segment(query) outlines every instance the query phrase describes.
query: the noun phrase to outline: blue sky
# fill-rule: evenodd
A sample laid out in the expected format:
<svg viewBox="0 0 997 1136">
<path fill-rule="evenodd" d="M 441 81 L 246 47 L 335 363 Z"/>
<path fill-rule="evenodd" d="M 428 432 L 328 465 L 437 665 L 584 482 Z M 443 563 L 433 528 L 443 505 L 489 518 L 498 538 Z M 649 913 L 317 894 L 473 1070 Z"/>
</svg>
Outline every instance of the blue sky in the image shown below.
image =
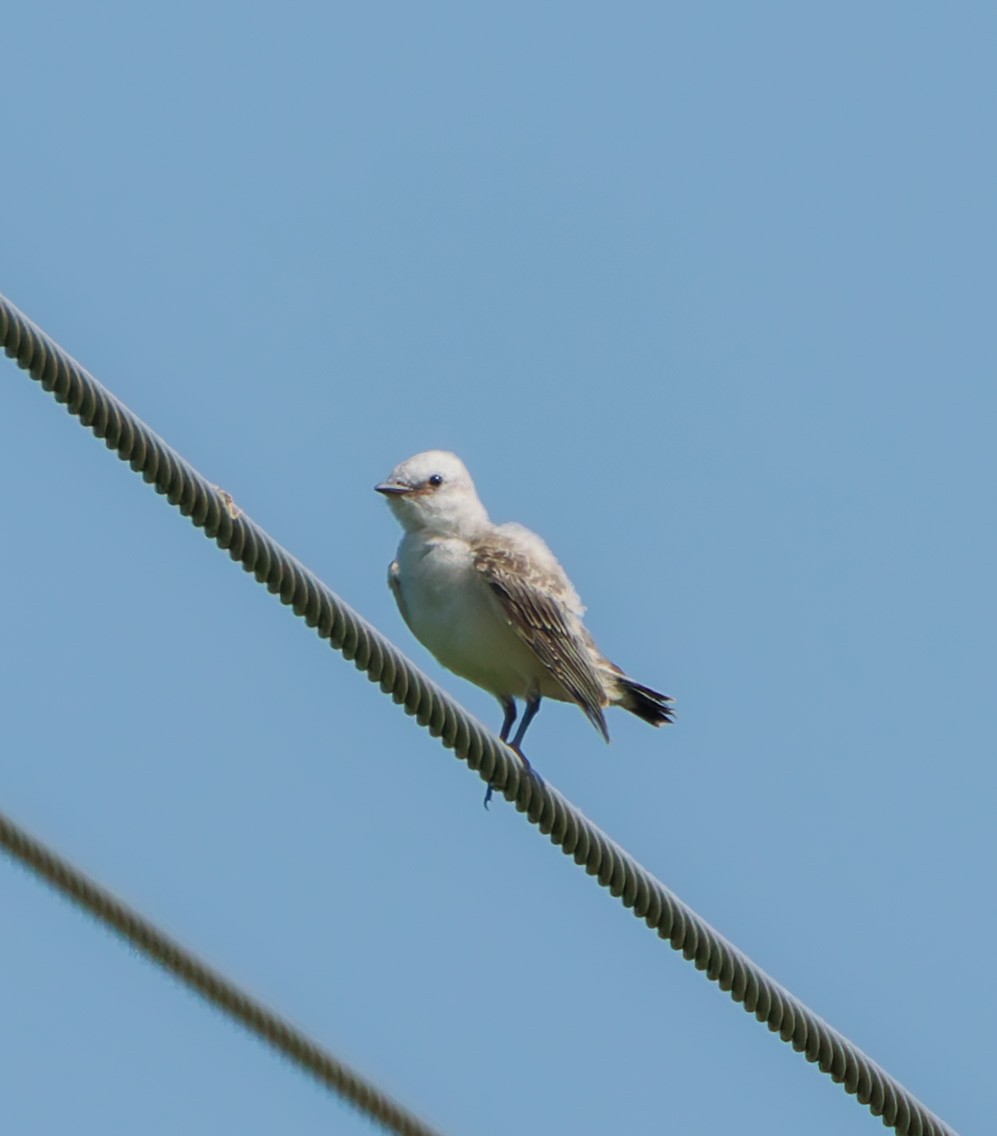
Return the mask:
<svg viewBox="0 0 997 1136">
<path fill-rule="evenodd" d="M 3 202 L 6 221 L 0 289 L 278 539 L 488 724 L 500 722 L 491 698 L 439 668 L 406 632 L 384 583 L 399 531 L 372 485 L 411 452 L 443 446 L 462 454 L 493 517 L 538 529 L 569 569 L 602 647 L 640 680 L 676 696 L 679 721 L 661 732 L 614 711 L 609 749 L 574 708 L 546 705 L 528 737 L 539 770 L 716 927 L 962 1132 L 981 1131 L 997 1110 L 991 1064 L 997 990 L 985 959 L 994 936 L 994 482 L 995 12 L 990 5 L 508 5 L 504 7 L 176 4 L 167 13 L 116 3 L 23 5 L 5 14 Z M 730 1001 L 504 805 L 482 811 L 480 782 L 7 363 L 0 420 L 6 554 L 0 561 L 0 678 L 5 695 L 0 797 L 3 809 L 448 1133 L 877 1132 L 881 1123 Z M 368 1125 L 7 861 L 0 862 L 0 1091 L 11 1132 L 366 1133 Z"/>
</svg>

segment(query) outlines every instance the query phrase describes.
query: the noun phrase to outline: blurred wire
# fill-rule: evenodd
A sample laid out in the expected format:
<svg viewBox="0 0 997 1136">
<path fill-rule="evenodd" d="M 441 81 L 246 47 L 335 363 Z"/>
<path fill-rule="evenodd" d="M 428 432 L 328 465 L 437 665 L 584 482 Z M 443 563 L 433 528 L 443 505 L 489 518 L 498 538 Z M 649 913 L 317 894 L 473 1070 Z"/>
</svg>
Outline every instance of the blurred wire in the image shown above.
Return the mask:
<svg viewBox="0 0 997 1136">
<path fill-rule="evenodd" d="M 216 1006 L 387 1130 L 402 1136 L 435 1136 L 439 1134 L 351 1068 L 315 1043 L 305 1034 L 239 988 L 64 859 L 19 827 L 0 811 L 0 844 L 10 855 L 129 942 L 208 1001 Z"/>
<path fill-rule="evenodd" d="M 310 625 L 449 748 L 499 792 L 637 916 L 759 1019 L 903 1136 L 955 1136 L 954 1132 L 891 1076 L 760 969 L 549 785 L 529 775 L 513 752 L 418 669 L 402 653 L 236 507 L 228 494 L 212 485 L 1 295 L 0 334 L 6 353 L 160 492 Z"/>
</svg>

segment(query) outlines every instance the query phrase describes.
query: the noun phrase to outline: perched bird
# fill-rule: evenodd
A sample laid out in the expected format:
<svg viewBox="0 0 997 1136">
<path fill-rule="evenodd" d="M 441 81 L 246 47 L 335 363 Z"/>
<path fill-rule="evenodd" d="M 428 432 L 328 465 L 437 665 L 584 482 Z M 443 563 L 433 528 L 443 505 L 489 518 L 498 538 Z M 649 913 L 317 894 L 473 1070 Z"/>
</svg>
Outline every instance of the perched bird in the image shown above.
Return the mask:
<svg viewBox="0 0 997 1136">
<path fill-rule="evenodd" d="M 519 524 L 492 524 L 467 470 L 456 454 L 430 450 L 401 462 L 375 490 L 384 496 L 405 531 L 387 579 L 404 620 L 415 636 L 445 667 L 495 695 L 504 710 L 500 739 L 507 741 L 517 716 L 516 698 L 525 700 L 525 710 L 510 745 L 523 760 L 522 740 L 544 697 L 576 704 L 609 742 L 603 708 L 619 705 L 656 727 L 672 720 L 671 699 L 633 680 L 601 654 L 582 622 L 584 607 L 558 561 L 540 537 Z"/>
</svg>

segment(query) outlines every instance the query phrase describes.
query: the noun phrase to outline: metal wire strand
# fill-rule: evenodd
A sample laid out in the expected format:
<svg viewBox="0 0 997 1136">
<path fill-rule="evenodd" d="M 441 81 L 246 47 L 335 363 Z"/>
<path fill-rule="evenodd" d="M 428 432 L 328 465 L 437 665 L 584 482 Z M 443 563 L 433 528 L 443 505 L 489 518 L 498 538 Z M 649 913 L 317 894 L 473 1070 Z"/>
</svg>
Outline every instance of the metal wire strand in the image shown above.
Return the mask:
<svg viewBox="0 0 997 1136">
<path fill-rule="evenodd" d="M 438 1136 L 440 1134 L 283 1018 L 250 996 L 63 858 L 45 846 L 0 811 L 0 845 L 19 861 L 208 1001 L 216 1006 L 388 1131 L 401 1136 Z"/>
<path fill-rule="evenodd" d="M 403 654 L 252 521 L 233 507 L 230 498 L 209 483 L 6 299 L 0 295 L 0 334 L 6 353 L 200 528 L 348 659 L 511 803 L 639 918 L 771 1030 L 831 1077 L 902 1136 L 954 1136 L 953 1130 L 921 1104 L 906 1088 L 772 979 L 549 785 L 527 775 L 511 751 L 418 669 Z"/>
</svg>

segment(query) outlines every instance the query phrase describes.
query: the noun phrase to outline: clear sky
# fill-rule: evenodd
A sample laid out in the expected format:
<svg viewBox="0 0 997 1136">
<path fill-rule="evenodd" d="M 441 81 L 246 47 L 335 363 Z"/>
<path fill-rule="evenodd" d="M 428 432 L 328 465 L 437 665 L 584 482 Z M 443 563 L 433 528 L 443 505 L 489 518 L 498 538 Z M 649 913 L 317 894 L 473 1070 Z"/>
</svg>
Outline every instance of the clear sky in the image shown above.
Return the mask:
<svg viewBox="0 0 997 1136">
<path fill-rule="evenodd" d="M 372 486 L 399 460 L 426 447 L 459 451 L 493 516 L 538 529 L 569 569 L 602 647 L 637 678 L 677 697 L 678 723 L 660 732 L 614 710 L 609 749 L 575 708 L 546 704 L 527 740 L 539 771 L 713 924 L 965 1135 L 993 1120 L 995 772 L 995 158 L 997 9 L 987 4 L 420 4 L 67 4 L 13 5 L 4 15 L 1 289 L 235 501 L 489 725 L 500 724 L 496 703 L 435 664 L 403 627 L 384 582 L 399 530 Z M 481 783 L 7 362 L 0 385 L 4 555 L 0 560 L 1 807 L 449 1134 L 874 1133 L 882 1124 L 721 993 L 503 803 L 484 813 Z M 6 860 L 0 861 L 0 1100 L 9 1133 L 365 1133 L 365 1122 Z"/>
</svg>

